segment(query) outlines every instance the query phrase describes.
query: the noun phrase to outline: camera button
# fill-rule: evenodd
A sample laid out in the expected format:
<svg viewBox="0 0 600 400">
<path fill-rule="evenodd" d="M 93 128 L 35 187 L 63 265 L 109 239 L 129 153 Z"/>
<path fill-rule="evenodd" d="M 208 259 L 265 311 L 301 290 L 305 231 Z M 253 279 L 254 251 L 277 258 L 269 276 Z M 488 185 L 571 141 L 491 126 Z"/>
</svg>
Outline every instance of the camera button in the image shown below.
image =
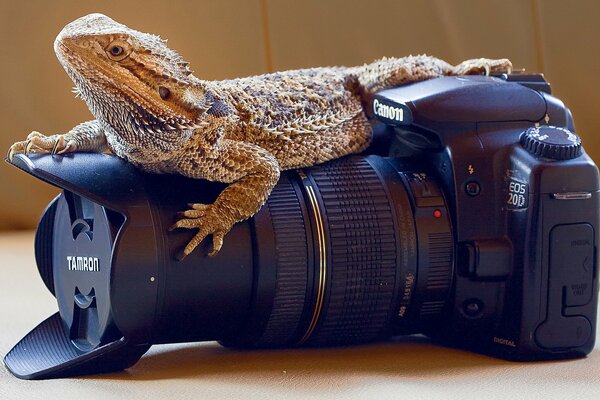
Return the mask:
<svg viewBox="0 0 600 400">
<path fill-rule="evenodd" d="M 478 183 L 474 181 L 469 181 L 465 186 L 465 190 L 468 195 L 473 197 L 479 195 L 480 191 L 481 193 L 481 188 L 479 184 Z"/>
<path fill-rule="evenodd" d="M 473 318 L 480 317 L 482 314 L 484 306 L 480 299 L 467 299 L 463 304 L 463 311 L 466 316 Z"/>
</svg>

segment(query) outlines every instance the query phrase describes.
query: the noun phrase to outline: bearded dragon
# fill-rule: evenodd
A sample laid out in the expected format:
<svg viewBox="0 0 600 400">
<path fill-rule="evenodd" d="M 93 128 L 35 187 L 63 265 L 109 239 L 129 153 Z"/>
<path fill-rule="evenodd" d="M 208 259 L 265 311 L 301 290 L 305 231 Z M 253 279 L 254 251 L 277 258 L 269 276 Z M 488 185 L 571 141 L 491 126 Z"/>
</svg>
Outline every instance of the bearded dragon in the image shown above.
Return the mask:
<svg viewBox="0 0 600 400">
<path fill-rule="evenodd" d="M 208 81 L 197 78 L 189 68 L 187 63 L 158 36 L 133 30 L 101 14 L 90 14 L 67 24 L 54 41 L 56 55 L 75 85 L 75 93 L 86 102 L 95 119 L 78 125 L 67 133 L 47 136 L 35 131 L 24 140 L 11 145 L 8 155 L 9 160 L 17 153 L 42 153 L 103 152 L 108 150 L 145 171 L 164 174 L 181 174 L 188 177 L 230 183 L 212 204 L 191 204 L 171 228 L 194 228 L 199 230 L 183 251 L 183 257 L 189 254 L 207 237 L 212 235 L 212 256 L 221 249 L 225 235 L 236 222 L 249 218 L 259 210 L 275 185 L 282 170 L 307 167 L 364 150 L 370 144 L 372 129 L 365 111 L 372 95 L 382 89 L 441 76 L 509 72 L 512 66 L 509 60 L 473 59 L 454 66 L 436 58 L 422 55 L 402 58 L 385 58 L 363 66 L 301 69 L 223 81 Z"/>
</svg>

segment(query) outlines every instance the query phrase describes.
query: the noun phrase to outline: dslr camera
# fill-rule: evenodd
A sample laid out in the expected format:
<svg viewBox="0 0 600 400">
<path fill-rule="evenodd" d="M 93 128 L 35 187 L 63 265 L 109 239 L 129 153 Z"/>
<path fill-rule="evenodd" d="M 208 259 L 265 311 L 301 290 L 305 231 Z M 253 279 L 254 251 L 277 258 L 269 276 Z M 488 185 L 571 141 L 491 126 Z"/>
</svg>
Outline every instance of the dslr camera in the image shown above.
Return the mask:
<svg viewBox="0 0 600 400">
<path fill-rule="evenodd" d="M 594 348 L 598 294 L 599 177 L 597 167 L 584 151 L 567 107 L 550 93 L 550 86 L 541 75 L 507 74 L 496 76 L 444 77 L 381 91 L 366 104 L 374 126 L 374 142 L 366 152 L 310 168 L 285 172 L 264 206 L 253 218 L 235 225 L 218 256 L 208 257 L 202 247 L 180 262 L 174 256 L 194 233 L 190 231 L 167 232 L 177 212 L 189 202 L 212 202 L 225 186 L 176 176 L 146 174 L 112 155 L 94 154 L 14 156 L 14 166 L 63 190 L 42 215 L 35 239 L 35 256 L 42 280 L 58 301 L 58 312 L 33 329 L 5 356 L 4 363 L 17 378 L 38 379 L 114 371 L 132 366 L 152 344 L 214 340 L 234 348 L 348 345 L 387 339 L 396 335 L 425 334 L 442 343 L 511 360 L 535 360 L 583 357 Z"/>
</svg>

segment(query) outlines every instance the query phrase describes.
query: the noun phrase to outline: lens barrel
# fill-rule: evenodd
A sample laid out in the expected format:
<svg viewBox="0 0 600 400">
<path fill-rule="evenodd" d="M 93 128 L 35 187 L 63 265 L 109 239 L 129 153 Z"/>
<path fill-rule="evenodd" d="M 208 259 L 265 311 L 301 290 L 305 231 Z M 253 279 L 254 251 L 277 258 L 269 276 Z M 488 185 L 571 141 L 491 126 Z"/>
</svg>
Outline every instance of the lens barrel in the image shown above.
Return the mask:
<svg viewBox="0 0 600 400">
<path fill-rule="evenodd" d="M 235 337 L 222 341 L 225 345 L 272 347 L 276 346 L 352 344 L 382 339 L 392 334 L 417 332 L 438 320 L 449 297 L 453 270 L 453 245 L 449 215 L 441 190 L 433 178 L 424 172 L 402 171 L 394 161 L 375 156 L 363 157 L 357 156 L 302 171 L 290 172 L 283 177 L 269 198 L 259 219 L 270 220 L 254 233 L 259 236 L 272 226 L 274 242 L 266 244 L 275 248 L 273 261 L 276 265 L 276 284 L 273 291 L 273 300 L 261 332 L 256 330 L 258 324 L 251 323 Z M 257 253 L 269 253 L 257 243 Z"/>
</svg>

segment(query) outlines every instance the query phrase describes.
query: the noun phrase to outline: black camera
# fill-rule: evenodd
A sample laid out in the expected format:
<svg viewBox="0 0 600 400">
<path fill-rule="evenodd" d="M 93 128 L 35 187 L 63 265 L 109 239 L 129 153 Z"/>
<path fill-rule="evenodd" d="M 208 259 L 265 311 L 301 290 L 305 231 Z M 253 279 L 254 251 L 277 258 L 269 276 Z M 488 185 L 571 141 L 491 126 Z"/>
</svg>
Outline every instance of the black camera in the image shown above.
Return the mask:
<svg viewBox="0 0 600 400">
<path fill-rule="evenodd" d="M 549 85 L 541 75 L 510 74 L 493 77 L 443 77 L 379 92 L 369 103 L 376 138 L 365 153 L 306 169 L 285 172 L 262 209 L 251 219 L 235 225 L 218 256 L 206 257 L 206 245 L 179 262 L 174 255 L 195 233 L 190 231 L 167 232 L 177 213 L 189 202 L 212 202 L 225 186 L 176 176 L 146 174 L 114 156 L 102 154 L 76 154 L 69 156 L 15 156 L 13 165 L 63 190 L 42 215 L 35 239 L 35 256 L 41 277 L 58 302 L 59 311 L 26 335 L 4 358 L 8 369 L 19 378 L 37 379 L 113 371 L 132 366 L 152 344 L 215 340 L 235 348 L 341 345 L 383 340 L 391 336 L 423 333 L 441 342 L 508 359 L 531 360 L 583 357 L 594 347 L 598 289 L 597 249 L 600 205 L 598 170 L 583 150 L 568 109 L 550 93 Z"/>
</svg>

